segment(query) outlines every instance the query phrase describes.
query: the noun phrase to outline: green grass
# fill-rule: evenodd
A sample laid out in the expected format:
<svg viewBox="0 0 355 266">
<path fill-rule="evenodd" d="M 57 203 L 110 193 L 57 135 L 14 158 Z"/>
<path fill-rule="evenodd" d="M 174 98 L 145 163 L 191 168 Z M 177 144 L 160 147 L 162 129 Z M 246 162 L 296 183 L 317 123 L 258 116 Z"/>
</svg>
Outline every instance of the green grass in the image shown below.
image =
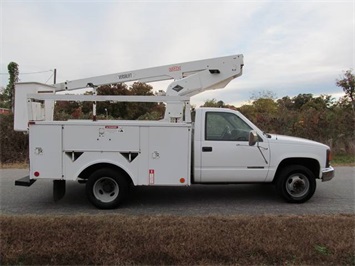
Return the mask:
<svg viewBox="0 0 355 266">
<path fill-rule="evenodd" d="M 334 154 L 331 164 L 337 166 L 355 166 L 355 155 L 347 154 L 336 154 L 335 156 Z"/>
</svg>

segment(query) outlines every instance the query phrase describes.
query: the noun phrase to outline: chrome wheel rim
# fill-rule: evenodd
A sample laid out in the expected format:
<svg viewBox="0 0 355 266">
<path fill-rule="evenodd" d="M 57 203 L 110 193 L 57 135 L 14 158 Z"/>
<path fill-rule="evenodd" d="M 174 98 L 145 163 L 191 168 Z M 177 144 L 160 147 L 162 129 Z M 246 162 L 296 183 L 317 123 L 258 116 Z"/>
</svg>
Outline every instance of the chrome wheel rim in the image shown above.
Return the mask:
<svg viewBox="0 0 355 266">
<path fill-rule="evenodd" d="M 308 193 L 310 185 L 308 178 L 303 174 L 299 173 L 297 173 L 288 177 L 286 181 L 286 190 L 288 194 L 295 198 L 301 198 L 305 196 Z"/>
<path fill-rule="evenodd" d="M 95 197 L 102 202 L 106 203 L 114 201 L 118 196 L 119 192 L 119 188 L 118 184 L 113 178 L 109 177 L 102 177 L 96 181 L 93 187 L 93 192 Z"/>
</svg>

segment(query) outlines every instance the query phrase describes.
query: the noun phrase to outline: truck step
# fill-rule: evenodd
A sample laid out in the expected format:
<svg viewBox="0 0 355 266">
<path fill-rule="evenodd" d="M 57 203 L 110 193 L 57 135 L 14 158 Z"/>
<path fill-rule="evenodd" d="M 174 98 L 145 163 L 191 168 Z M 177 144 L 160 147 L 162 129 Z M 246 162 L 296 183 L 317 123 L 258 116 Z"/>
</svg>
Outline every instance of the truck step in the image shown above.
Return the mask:
<svg viewBox="0 0 355 266">
<path fill-rule="evenodd" d="M 35 179 L 30 179 L 30 177 L 28 176 L 26 176 L 20 179 L 16 180 L 15 181 L 15 185 L 18 186 L 24 186 L 29 187 L 37 180 Z"/>
</svg>

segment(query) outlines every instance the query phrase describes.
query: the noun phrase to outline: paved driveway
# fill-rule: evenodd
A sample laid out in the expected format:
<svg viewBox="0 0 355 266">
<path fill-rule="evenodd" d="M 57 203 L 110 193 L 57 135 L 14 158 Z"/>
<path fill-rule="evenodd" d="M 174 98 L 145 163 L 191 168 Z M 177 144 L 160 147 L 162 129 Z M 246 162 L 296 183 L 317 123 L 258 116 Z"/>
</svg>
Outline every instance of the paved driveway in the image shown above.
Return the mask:
<svg viewBox="0 0 355 266">
<path fill-rule="evenodd" d="M 132 188 L 128 200 L 115 210 L 98 210 L 89 203 L 85 195 L 85 185 L 74 182 L 67 182 L 67 191 L 65 197 L 57 203 L 52 201 L 52 182 L 48 180 L 39 180 L 30 187 L 22 187 L 14 186 L 15 180 L 27 175 L 27 171 L 19 169 L 0 169 L 0 205 L 2 214 L 113 214 L 147 215 L 156 214 L 191 215 L 229 215 L 248 214 L 252 215 L 269 214 L 324 214 L 355 213 L 355 167 L 337 167 L 336 172 L 336 177 L 328 182 L 317 181 L 317 191 L 311 200 L 303 204 L 287 204 L 278 196 L 273 185 L 196 185 L 189 187 L 138 187 Z"/>
</svg>

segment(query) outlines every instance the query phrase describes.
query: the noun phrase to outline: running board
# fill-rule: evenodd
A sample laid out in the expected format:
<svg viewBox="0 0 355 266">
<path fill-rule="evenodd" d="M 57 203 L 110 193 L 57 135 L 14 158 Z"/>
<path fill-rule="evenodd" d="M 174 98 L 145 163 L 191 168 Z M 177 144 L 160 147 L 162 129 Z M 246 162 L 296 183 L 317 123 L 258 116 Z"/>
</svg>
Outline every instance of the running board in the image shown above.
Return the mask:
<svg viewBox="0 0 355 266">
<path fill-rule="evenodd" d="M 15 181 L 15 186 L 22 186 L 29 187 L 37 180 L 35 179 L 30 179 L 30 177 L 28 176 L 26 176 L 20 179 L 16 180 Z"/>
</svg>

